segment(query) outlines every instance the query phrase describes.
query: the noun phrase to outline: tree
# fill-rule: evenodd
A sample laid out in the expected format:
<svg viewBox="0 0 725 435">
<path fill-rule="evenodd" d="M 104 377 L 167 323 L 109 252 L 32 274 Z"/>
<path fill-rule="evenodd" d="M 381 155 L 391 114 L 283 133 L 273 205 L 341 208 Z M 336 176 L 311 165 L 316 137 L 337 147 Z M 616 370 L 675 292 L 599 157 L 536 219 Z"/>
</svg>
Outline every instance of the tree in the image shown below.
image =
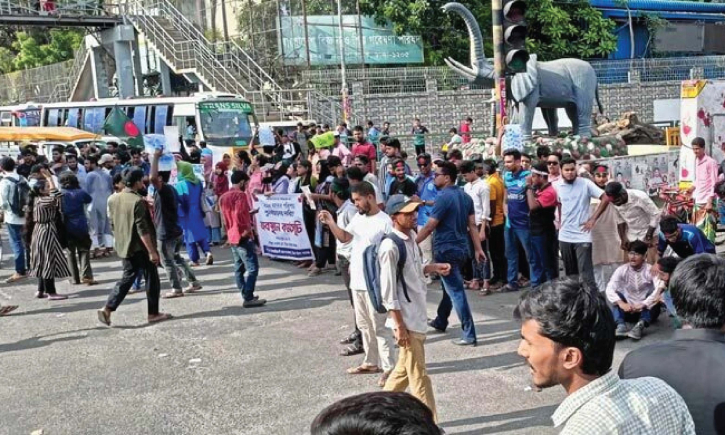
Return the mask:
<svg viewBox="0 0 725 435">
<path fill-rule="evenodd" d="M 554 2 L 550 0 L 533 0 L 527 2 L 527 18 L 529 33 L 529 50 L 543 60 L 565 57 L 579 57 L 583 58 L 604 57 L 616 48 L 616 36 L 612 34 L 614 22 L 606 18 L 586 1 L 577 0 L 567 3 Z M 467 61 L 470 48 L 468 33 L 463 21 L 453 14 L 444 14 L 440 8 L 449 0 L 360 0 L 362 13 L 374 16 L 379 23 L 390 22 L 396 34 L 408 33 L 422 35 L 427 65 L 441 65 L 445 56 Z M 491 1 L 462 0 L 462 4 L 469 8 L 478 21 L 484 38 L 485 51 L 490 57 L 492 53 L 491 20 Z"/>
<path fill-rule="evenodd" d="M 83 41 L 84 33 L 78 30 L 54 29 L 47 31 L 20 31 L 14 34 L 9 49 L 5 47 L 5 51 L 0 51 L 0 71 L 5 73 L 17 70 L 32 68 L 64 61 L 72 59 L 77 49 Z M 12 57 L 11 66 L 6 63 L 9 52 Z"/>
</svg>

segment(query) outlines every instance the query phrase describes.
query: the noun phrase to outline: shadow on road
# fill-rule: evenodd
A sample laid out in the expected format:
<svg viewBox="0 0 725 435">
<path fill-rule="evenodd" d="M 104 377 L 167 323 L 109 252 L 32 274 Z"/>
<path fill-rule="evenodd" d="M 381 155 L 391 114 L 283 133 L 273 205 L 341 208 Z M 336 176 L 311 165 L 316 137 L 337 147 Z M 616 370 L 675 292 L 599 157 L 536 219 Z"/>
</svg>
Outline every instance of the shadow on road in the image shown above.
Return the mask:
<svg viewBox="0 0 725 435">
<path fill-rule="evenodd" d="M 15 351 L 39 348 L 47 346 L 56 343 L 79 340 L 88 337 L 88 334 L 80 335 L 71 335 L 73 334 L 91 331 L 105 330 L 105 327 L 95 327 L 71 331 L 67 331 L 24 339 L 13 343 L 0 344 L 0 353 L 5 353 Z"/>
<path fill-rule="evenodd" d="M 463 419 L 442 423 L 441 426 L 449 431 L 453 434 L 462 435 L 474 435 L 500 433 L 517 430 L 535 427 L 552 427 L 551 416 L 559 405 L 550 405 L 537 408 L 511 412 Z M 464 432 L 457 432 L 451 431 L 451 427 L 463 426 L 467 426 L 490 423 L 500 421 L 507 421 L 496 426 L 484 427 Z"/>
<path fill-rule="evenodd" d="M 476 370 L 483 370 L 493 368 L 511 368 L 516 366 L 523 365 L 524 361 L 515 351 L 501 354 L 449 361 L 430 363 L 427 364 L 428 373 L 432 375 L 437 374 L 458 372 Z"/>
</svg>

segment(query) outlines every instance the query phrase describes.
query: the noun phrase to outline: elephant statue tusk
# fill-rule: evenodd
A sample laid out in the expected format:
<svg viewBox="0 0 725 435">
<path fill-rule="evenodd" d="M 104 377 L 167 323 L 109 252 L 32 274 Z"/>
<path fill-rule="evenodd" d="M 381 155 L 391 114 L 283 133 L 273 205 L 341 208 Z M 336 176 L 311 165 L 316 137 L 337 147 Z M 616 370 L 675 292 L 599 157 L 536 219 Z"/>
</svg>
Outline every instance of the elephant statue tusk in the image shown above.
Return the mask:
<svg viewBox="0 0 725 435">
<path fill-rule="evenodd" d="M 471 43 L 470 54 L 470 59 L 471 67 L 468 68 L 450 58 L 445 60 L 451 68 L 470 82 L 474 84 L 488 84 L 492 85 L 494 82 L 494 70 L 492 64 L 486 59 L 483 47 L 483 38 L 478 24 L 475 18 L 469 10 L 462 4 L 455 2 L 450 2 L 442 6 L 443 12 L 452 12 L 457 14 L 462 17 L 467 27 Z M 458 70 L 465 72 L 462 75 Z"/>
</svg>

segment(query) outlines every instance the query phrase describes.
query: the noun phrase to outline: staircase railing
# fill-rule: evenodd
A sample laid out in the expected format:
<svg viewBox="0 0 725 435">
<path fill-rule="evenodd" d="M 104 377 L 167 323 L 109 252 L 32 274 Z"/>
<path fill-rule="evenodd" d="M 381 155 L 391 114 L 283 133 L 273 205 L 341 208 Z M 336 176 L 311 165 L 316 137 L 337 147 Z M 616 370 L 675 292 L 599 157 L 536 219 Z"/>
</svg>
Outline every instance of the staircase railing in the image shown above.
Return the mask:
<svg viewBox="0 0 725 435">
<path fill-rule="evenodd" d="M 197 72 L 198 78 L 209 87 L 218 91 L 245 95 L 249 92 L 215 57 L 209 48 L 204 45 L 203 41 L 189 37 L 176 42 L 164 28 L 156 17 L 166 20 L 178 29 L 174 22 L 179 20 L 180 13 L 169 3 L 165 1 L 149 2 L 147 7 L 137 0 L 130 0 L 126 5 L 126 18 L 145 34 L 149 42 L 157 48 L 161 56 L 172 65 L 177 72 Z M 182 35 L 187 36 L 188 32 L 182 32 Z"/>
<path fill-rule="evenodd" d="M 88 51 L 83 41 L 77 50 L 76 50 L 73 61 L 66 77 L 62 78 L 60 82 L 55 85 L 53 92 L 49 98 L 49 102 L 58 102 L 67 101 L 71 98 L 71 94 L 77 84 L 80 77 L 80 74 L 88 58 Z"/>
</svg>

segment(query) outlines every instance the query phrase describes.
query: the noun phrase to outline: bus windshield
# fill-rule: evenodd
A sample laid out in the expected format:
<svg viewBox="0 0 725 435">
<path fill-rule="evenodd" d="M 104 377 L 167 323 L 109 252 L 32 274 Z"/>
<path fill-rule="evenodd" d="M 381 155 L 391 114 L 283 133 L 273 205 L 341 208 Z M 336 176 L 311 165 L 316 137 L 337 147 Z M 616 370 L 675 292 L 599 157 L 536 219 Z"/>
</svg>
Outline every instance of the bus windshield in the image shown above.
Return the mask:
<svg viewBox="0 0 725 435">
<path fill-rule="evenodd" d="M 208 145 L 217 146 L 248 146 L 252 138 L 252 123 L 254 122 L 252 106 L 248 103 L 243 101 L 213 101 L 211 102 L 199 102 L 199 109 L 201 134 Z"/>
</svg>

